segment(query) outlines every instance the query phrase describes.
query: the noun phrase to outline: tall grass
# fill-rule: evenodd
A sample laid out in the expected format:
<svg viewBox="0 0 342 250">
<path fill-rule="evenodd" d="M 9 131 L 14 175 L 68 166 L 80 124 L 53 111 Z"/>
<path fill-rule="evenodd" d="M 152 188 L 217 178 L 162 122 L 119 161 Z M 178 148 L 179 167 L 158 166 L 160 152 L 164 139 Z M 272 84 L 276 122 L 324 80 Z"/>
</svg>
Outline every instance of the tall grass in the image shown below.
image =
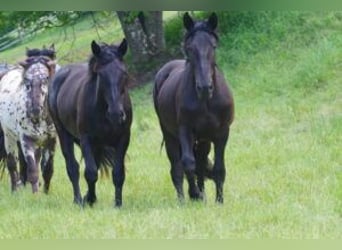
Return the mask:
<svg viewBox="0 0 342 250">
<path fill-rule="evenodd" d="M 342 137 L 342 98 L 341 93 L 342 23 L 341 12 L 264 12 L 248 14 L 244 12 L 234 14 L 238 18 L 228 22 L 236 25 L 229 31 L 221 27 L 220 46 L 217 52 L 218 65 L 229 80 L 234 92 L 236 107 L 236 117 L 231 129 L 231 135 L 226 152 L 227 178 L 224 188 L 225 204 L 221 206 L 214 203 L 215 191 L 213 182 L 206 181 L 207 199 L 206 203 L 186 201 L 183 205 L 178 204 L 169 173 L 169 166 L 164 149 L 160 150 L 161 136 L 158 122 L 153 108 L 151 95 L 152 83 L 131 90 L 134 110 L 134 119 L 132 127 L 132 137 L 126 161 L 127 176 L 123 193 L 123 209 L 113 209 L 113 186 L 110 179 L 100 178 L 97 185 L 98 203 L 92 208 L 81 208 L 72 204 L 72 189 L 66 174 L 64 160 L 58 150 L 55 162 L 56 168 L 50 195 L 32 195 L 28 186 L 14 194 L 10 193 L 8 177 L 0 182 L 0 238 L 7 238 L 241 238 L 287 238 L 304 239 L 313 238 L 336 239 L 342 237 L 342 157 L 340 153 Z M 85 181 L 81 177 L 81 186 L 84 194 L 86 188 Z"/>
</svg>

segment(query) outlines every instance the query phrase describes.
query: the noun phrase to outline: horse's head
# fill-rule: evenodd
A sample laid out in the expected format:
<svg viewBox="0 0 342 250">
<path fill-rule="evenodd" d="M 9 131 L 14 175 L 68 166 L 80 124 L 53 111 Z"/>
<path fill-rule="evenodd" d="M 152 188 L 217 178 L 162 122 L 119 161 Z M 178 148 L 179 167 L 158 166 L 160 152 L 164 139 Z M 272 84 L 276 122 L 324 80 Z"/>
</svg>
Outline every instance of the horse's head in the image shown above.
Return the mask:
<svg viewBox="0 0 342 250">
<path fill-rule="evenodd" d="M 127 93 L 128 74 L 122 57 L 127 53 L 127 43 L 125 39 L 118 45 L 97 44 L 94 40 L 91 44 L 91 47 L 93 55 L 90 60 L 89 65 L 90 72 L 95 78 L 98 85 L 98 89 L 103 97 L 105 102 L 106 116 L 112 124 L 121 124 L 125 122 L 126 118 L 126 114 L 124 108 L 124 98 Z"/>
<path fill-rule="evenodd" d="M 23 83 L 26 93 L 26 104 L 28 115 L 33 123 L 38 123 L 45 110 L 45 103 L 47 96 L 48 84 L 51 78 L 55 71 L 55 62 L 49 58 L 44 56 L 34 56 L 28 58 L 24 61 L 19 63 L 24 69 L 23 74 Z"/>
<path fill-rule="evenodd" d="M 186 11 L 183 18 L 183 23 L 186 30 L 184 45 L 184 50 L 193 73 L 194 81 L 197 94 L 200 100 L 206 100 L 212 97 L 214 89 L 214 87 L 215 61 L 215 50 L 218 38 L 215 32 L 218 22 L 216 13 L 212 13 L 208 20 L 204 21 L 194 21 Z"/>
</svg>

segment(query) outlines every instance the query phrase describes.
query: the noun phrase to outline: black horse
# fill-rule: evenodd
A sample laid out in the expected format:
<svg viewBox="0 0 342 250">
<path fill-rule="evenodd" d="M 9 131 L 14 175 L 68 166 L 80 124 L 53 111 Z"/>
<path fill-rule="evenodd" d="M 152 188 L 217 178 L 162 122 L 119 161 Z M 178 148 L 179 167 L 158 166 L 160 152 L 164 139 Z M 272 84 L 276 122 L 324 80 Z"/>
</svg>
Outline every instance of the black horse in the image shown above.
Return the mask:
<svg viewBox="0 0 342 250">
<path fill-rule="evenodd" d="M 215 60 L 215 50 L 218 41 L 218 37 L 215 31 L 217 26 L 217 16 L 214 12 L 206 21 L 194 21 L 186 12 L 183 21 L 186 31 L 184 42 L 184 49 L 186 56 L 186 60 L 173 60 L 164 65 L 156 74 L 153 95 L 155 109 L 158 116 L 165 143 L 168 158 L 171 164 L 171 176 L 179 199 L 184 200 L 183 187 L 183 176 L 185 172 L 189 186 L 189 195 L 191 199 L 204 199 L 204 180 L 206 176 L 213 179 L 216 185 L 216 201 L 223 204 L 223 186 L 226 174 L 224 158 L 225 147 L 228 140 L 230 126 L 233 120 L 234 112 L 233 96 L 222 73 L 218 70 Z M 213 142 L 215 157 L 212 169 L 208 157 L 211 146 Z"/>
<path fill-rule="evenodd" d="M 132 121 L 132 111 L 130 98 L 127 89 L 129 78 L 123 59 L 127 49 L 127 43 L 125 39 L 118 45 L 97 44 L 94 40 L 91 44 L 92 54 L 88 64 L 74 64 L 61 68 L 56 74 L 49 89 L 48 105 L 57 130 L 63 155 L 66 162 L 67 172 L 73 187 L 75 203 L 81 204 L 82 200 L 79 185 L 79 166 L 74 154 L 74 142 L 80 146 L 85 162 L 85 176 L 88 186 L 88 191 L 82 202 L 92 205 L 96 200 L 95 186 L 98 176 L 98 169 L 102 166 L 109 165 L 113 167 L 112 176 L 115 187 L 115 206 L 122 206 L 122 190 L 125 178 L 124 158 L 130 141 L 130 129 Z"/>
</svg>

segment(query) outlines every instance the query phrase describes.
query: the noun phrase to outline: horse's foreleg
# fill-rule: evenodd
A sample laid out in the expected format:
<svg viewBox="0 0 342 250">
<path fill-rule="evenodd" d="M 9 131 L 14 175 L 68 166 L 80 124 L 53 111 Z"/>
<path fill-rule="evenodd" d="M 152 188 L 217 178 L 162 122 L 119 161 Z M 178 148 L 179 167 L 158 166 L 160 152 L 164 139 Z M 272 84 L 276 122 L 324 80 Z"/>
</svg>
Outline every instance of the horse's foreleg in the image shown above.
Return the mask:
<svg viewBox="0 0 342 250">
<path fill-rule="evenodd" d="M 204 180 L 207 172 L 208 171 L 209 163 L 208 155 L 211 147 L 210 142 L 204 141 L 202 142 L 198 142 L 195 146 L 194 151 L 196 162 L 196 170 L 198 187 L 200 191 L 202 194 L 202 198 L 204 198 L 205 194 Z"/>
<path fill-rule="evenodd" d="M 94 205 L 92 204 L 96 202 L 96 184 L 98 177 L 98 171 L 96 163 L 93 154 L 93 150 L 92 150 L 89 138 L 87 135 L 82 135 L 80 138 L 80 143 L 82 154 L 85 160 L 85 178 L 87 182 L 88 187 L 88 191 L 85 197 L 84 198 L 84 202 L 86 202 L 90 205 Z"/>
<path fill-rule="evenodd" d="M 61 149 L 65 160 L 67 172 L 69 178 L 71 182 L 73 187 L 74 199 L 74 203 L 78 204 L 82 204 L 82 199 L 80 191 L 79 182 L 79 165 L 76 159 L 75 160 L 74 147 L 74 143 L 72 138 L 70 134 L 63 129 L 62 129 L 58 126 L 56 126 L 58 133 Z"/>
<path fill-rule="evenodd" d="M 127 132 L 127 133 L 122 136 L 118 144 L 115 149 L 115 165 L 113 166 L 112 175 L 113 183 L 115 187 L 115 201 L 114 205 L 117 207 L 121 207 L 122 205 L 122 192 L 123 186 L 125 179 L 125 164 L 124 162 L 127 149 L 129 144 L 130 138 L 130 131 Z"/>
<path fill-rule="evenodd" d="M 179 129 L 179 137 L 181 148 L 181 160 L 187 180 L 189 184 L 189 188 L 188 192 L 191 199 L 197 199 L 202 198 L 201 194 L 196 184 L 195 179 L 195 169 L 196 167 L 194 154 L 193 149 L 194 141 L 194 137 L 190 129 L 185 126 L 180 126 Z"/>
<path fill-rule="evenodd" d="M 19 179 L 18 173 L 17 170 L 17 166 L 15 156 L 13 153 L 8 153 L 7 156 L 7 167 L 10 175 L 11 181 L 11 189 L 12 191 L 16 191 L 20 180 Z"/>
<path fill-rule="evenodd" d="M 216 187 L 216 202 L 223 203 L 223 185 L 225 180 L 226 172 L 224 160 L 224 153 L 226 144 L 228 140 L 229 134 L 229 127 L 226 132 L 226 133 L 222 134 L 218 137 L 214 139 L 213 144 L 214 142 L 215 160 L 213 170 L 213 177 Z"/>
<path fill-rule="evenodd" d="M 178 139 L 177 139 L 170 134 L 161 126 L 163 132 L 163 136 L 165 143 L 166 152 L 171 165 L 171 169 L 170 172 L 172 180 L 173 183 L 177 193 L 177 196 L 180 202 L 184 201 L 183 183 L 184 175 L 184 171 L 182 167 L 181 160 L 180 149 L 180 145 Z"/>
<path fill-rule="evenodd" d="M 179 138 L 181 149 L 181 161 L 183 165 L 185 173 L 192 173 L 193 175 L 195 168 L 195 159 L 193 151 L 194 139 L 192 132 L 185 126 L 180 126 L 179 129 Z"/>
<path fill-rule="evenodd" d="M 43 180 L 44 178 L 44 193 L 48 193 L 50 185 L 50 183 L 53 173 L 54 170 L 53 165 L 54 154 L 55 152 L 56 138 L 49 138 L 45 147 L 43 150 L 42 155 L 41 165 Z"/>
<path fill-rule="evenodd" d="M 32 192 L 34 193 L 38 192 L 39 186 L 39 174 L 37 160 L 36 155 L 37 157 L 39 153 L 36 149 L 34 145 L 34 141 L 29 137 L 24 135 L 22 139 L 21 140 L 21 144 L 22 150 L 27 166 L 27 180 L 31 183 L 32 187 Z"/>
<path fill-rule="evenodd" d="M 27 166 L 24 155 L 23 154 L 20 142 L 17 142 L 18 152 L 19 163 L 20 171 L 20 178 L 23 185 L 25 186 L 27 181 Z"/>
</svg>

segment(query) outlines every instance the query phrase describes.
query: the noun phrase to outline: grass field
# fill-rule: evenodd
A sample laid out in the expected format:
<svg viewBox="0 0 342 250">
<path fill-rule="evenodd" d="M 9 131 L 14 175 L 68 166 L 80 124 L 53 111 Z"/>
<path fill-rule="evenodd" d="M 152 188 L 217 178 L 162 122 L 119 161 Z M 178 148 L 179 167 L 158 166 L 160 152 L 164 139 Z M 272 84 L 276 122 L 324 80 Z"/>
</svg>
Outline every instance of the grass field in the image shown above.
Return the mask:
<svg viewBox="0 0 342 250">
<path fill-rule="evenodd" d="M 72 203 L 72 189 L 66 173 L 64 161 L 58 150 L 55 160 L 55 171 L 49 196 L 42 193 L 33 196 L 29 186 L 11 195 L 8 175 L 0 181 L 0 238 L 18 239 L 37 238 L 103 238 L 154 239 L 175 238 L 294 239 L 342 239 L 342 161 L 341 147 L 342 131 L 342 12 L 316 13 L 296 13 L 290 15 L 268 16 L 270 23 L 265 23 L 264 18 L 259 18 L 260 23 L 255 23 L 255 29 L 243 25 L 226 34 L 221 34 L 221 43 L 217 53 L 218 64 L 231 84 L 236 101 L 236 115 L 226 153 L 227 178 L 224 187 L 225 204 L 221 205 L 215 204 L 214 182 L 206 181 L 207 202 L 203 203 L 186 200 L 185 204 L 178 204 L 169 173 L 169 167 L 164 148 L 160 153 L 161 134 L 152 103 L 152 83 L 131 90 L 134 112 L 131 142 L 126 160 L 127 172 L 124 188 L 122 210 L 113 208 L 114 189 L 110 178 L 100 178 L 97 187 L 98 203 L 92 208 L 80 208 Z M 302 22 L 286 27 L 288 19 L 292 15 Z M 86 189 L 85 180 L 81 177 L 81 188 L 84 195 Z M 6 58 L 16 51 L 5 52 Z M 272 29 L 267 32 L 268 24 Z"/>
</svg>

